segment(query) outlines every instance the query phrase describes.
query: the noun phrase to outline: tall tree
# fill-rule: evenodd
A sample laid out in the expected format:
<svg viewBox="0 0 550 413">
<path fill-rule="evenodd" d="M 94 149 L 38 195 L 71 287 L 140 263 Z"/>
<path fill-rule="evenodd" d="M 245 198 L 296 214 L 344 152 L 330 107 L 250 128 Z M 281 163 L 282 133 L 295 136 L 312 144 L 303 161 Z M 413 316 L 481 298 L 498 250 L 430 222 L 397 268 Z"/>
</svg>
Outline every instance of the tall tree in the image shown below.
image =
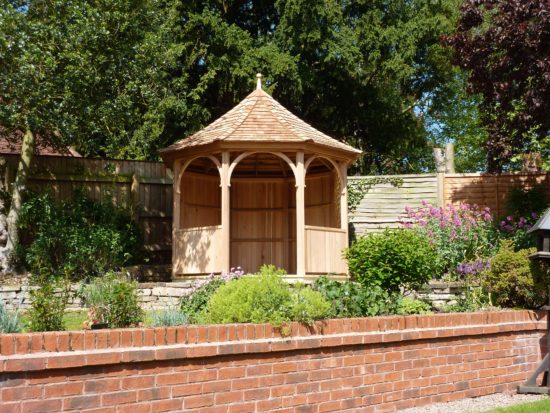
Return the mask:
<svg viewBox="0 0 550 413">
<path fill-rule="evenodd" d="M 250 91 L 253 74 L 259 70 L 265 75 L 269 91 L 284 104 L 314 126 L 339 139 L 347 141 L 364 150 L 364 156 L 356 169 L 364 173 L 417 171 L 426 167 L 427 142 L 423 119 L 417 115 L 416 107 L 451 77 L 450 53 L 439 43 L 440 36 L 452 32 L 458 12 L 458 0 L 431 1 L 427 0 L 362 0 L 358 1 L 336 0 L 279 0 L 274 3 L 258 0 L 213 1 L 182 2 L 182 42 L 187 45 L 182 60 L 188 69 L 191 88 L 196 92 L 209 114 L 208 121 L 224 113 Z"/>
<path fill-rule="evenodd" d="M 482 95 L 482 120 L 490 134 L 486 144 L 488 155 L 489 171 L 496 172 L 503 170 L 514 156 L 528 150 L 533 146 L 541 148 L 548 148 L 550 129 L 550 3 L 546 0 L 466 0 L 462 7 L 457 33 L 449 37 L 447 42 L 455 48 L 455 63 L 461 67 L 470 71 L 469 84 L 471 92 Z"/>
<path fill-rule="evenodd" d="M 86 153 L 106 153 L 146 157 L 158 144 L 165 123 L 163 117 L 172 116 L 192 124 L 193 116 L 193 100 L 185 98 L 184 77 L 173 79 L 172 75 L 178 68 L 181 46 L 173 44 L 171 31 L 180 15 L 170 2 L 150 0 L 80 2 L 76 0 L 22 1 L 0 0 L 0 124 L 6 136 L 16 138 L 24 136 L 20 160 L 7 219 L 0 219 L 0 228 L 7 236 L 0 252 L 0 263 L 5 270 L 10 267 L 10 257 L 18 241 L 17 222 L 37 136 L 43 143 L 62 149 L 73 144 Z"/>
</svg>

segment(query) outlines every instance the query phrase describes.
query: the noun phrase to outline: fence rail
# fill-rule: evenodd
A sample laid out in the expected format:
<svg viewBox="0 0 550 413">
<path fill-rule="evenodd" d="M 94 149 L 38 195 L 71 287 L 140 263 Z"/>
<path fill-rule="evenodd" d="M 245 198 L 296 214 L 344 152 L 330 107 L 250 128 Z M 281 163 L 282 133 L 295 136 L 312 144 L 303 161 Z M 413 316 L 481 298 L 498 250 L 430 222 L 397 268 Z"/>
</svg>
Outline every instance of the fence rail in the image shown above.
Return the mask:
<svg viewBox="0 0 550 413">
<path fill-rule="evenodd" d="M 172 172 L 159 162 L 127 161 L 117 161 L 50 156 L 40 156 L 35 158 L 30 175 L 29 188 L 40 191 L 47 189 L 58 199 L 70 199 L 77 188 L 82 188 L 93 199 L 111 199 L 116 205 L 131 208 L 143 233 L 144 247 L 157 261 L 170 262 L 172 238 Z M 351 233 L 357 235 L 367 232 L 380 231 L 387 227 L 394 228 L 398 226 L 406 206 L 417 207 L 424 201 L 437 205 L 467 203 L 490 207 L 498 217 L 506 213 L 506 201 L 512 189 L 518 187 L 527 189 L 540 184 L 550 197 L 550 173 L 529 174 L 521 173 L 511 173 L 498 175 L 478 174 L 456 174 L 434 173 L 413 175 L 395 175 L 391 177 L 402 178 L 402 185 L 396 187 L 390 184 L 378 184 L 370 188 L 354 211 L 350 212 Z M 19 155 L 3 155 L 6 161 L 3 179 L 4 185 L 13 183 Z M 363 178 L 351 176 L 350 181 Z"/>
</svg>

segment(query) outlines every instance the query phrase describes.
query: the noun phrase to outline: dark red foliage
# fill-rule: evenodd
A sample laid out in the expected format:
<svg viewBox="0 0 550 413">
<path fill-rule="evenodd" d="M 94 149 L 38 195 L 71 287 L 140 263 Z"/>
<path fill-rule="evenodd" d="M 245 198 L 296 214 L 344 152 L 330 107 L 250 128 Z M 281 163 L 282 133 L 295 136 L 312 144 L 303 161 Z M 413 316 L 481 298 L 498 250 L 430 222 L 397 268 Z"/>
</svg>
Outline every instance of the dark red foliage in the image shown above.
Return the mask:
<svg viewBox="0 0 550 413">
<path fill-rule="evenodd" d="M 491 172 L 499 172 L 507 160 L 524 149 L 527 142 L 527 131 L 533 131 L 538 138 L 546 137 L 550 130 L 550 0 L 466 0 L 461 7 L 461 15 L 456 33 L 443 40 L 455 49 L 454 62 L 461 67 L 470 71 L 469 85 L 471 93 L 482 94 L 483 121 L 490 134 L 487 146 L 489 156 L 488 163 Z"/>
</svg>

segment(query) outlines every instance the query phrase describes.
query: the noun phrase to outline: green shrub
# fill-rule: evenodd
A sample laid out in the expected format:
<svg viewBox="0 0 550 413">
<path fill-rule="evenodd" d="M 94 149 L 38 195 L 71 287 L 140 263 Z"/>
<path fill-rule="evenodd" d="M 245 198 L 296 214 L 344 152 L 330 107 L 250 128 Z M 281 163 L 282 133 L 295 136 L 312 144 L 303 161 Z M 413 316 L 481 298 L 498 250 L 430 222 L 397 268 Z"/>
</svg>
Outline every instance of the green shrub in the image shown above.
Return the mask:
<svg viewBox="0 0 550 413">
<path fill-rule="evenodd" d="M 136 325 L 143 321 L 144 316 L 144 312 L 139 305 L 137 290 L 137 282 L 129 281 L 114 273 L 108 273 L 103 277 L 96 278 L 88 285 L 84 285 L 81 290 L 80 294 L 85 304 L 89 309 L 89 321 L 93 324 L 100 324 L 105 323 L 111 328 L 120 328 Z"/>
<path fill-rule="evenodd" d="M 267 274 L 263 273 L 233 280 L 222 286 L 213 294 L 209 301 L 201 321 L 209 323 L 244 323 L 248 322 L 257 323 L 269 322 L 277 326 L 289 321 L 300 321 L 308 323 L 316 319 L 323 318 L 329 315 L 330 305 L 319 293 L 308 291 L 306 287 L 299 287 L 292 291 L 289 285 L 282 279 L 281 275 L 271 273 Z"/>
<path fill-rule="evenodd" d="M 2 302 L 0 302 L 0 333 L 17 333 L 21 331 L 21 325 L 20 316 L 18 311 L 12 312 L 8 312 Z"/>
<path fill-rule="evenodd" d="M 204 321 L 211 323 L 258 323 L 269 322 L 275 325 L 279 325 L 289 320 L 288 314 L 290 309 L 291 295 L 289 287 L 279 275 L 254 275 L 231 281 L 220 287 L 212 296 L 207 305 Z"/>
<path fill-rule="evenodd" d="M 197 323 L 211 296 L 216 292 L 219 287 L 223 285 L 228 281 L 240 277 L 244 274 L 240 267 L 232 268 L 229 273 L 223 273 L 219 276 L 212 274 L 204 280 L 198 280 L 194 282 L 188 294 L 182 297 L 180 307 L 182 312 L 186 317 L 189 323 Z"/>
<path fill-rule="evenodd" d="M 270 264 L 263 264 L 260 268 L 257 274 L 260 275 L 274 275 L 283 276 L 287 274 L 286 270 L 282 268 L 279 268 L 274 265 Z"/>
<path fill-rule="evenodd" d="M 307 324 L 311 324 L 316 320 L 327 318 L 331 315 L 331 305 L 329 301 L 324 298 L 322 294 L 308 287 L 302 286 L 296 286 L 292 291 L 292 301 L 290 309 L 290 319 L 293 321 L 298 321 Z"/>
<path fill-rule="evenodd" d="M 151 316 L 151 324 L 153 327 L 170 326 L 176 326 L 188 324 L 188 320 L 185 314 L 180 310 L 176 308 L 161 310 L 153 312 Z"/>
<path fill-rule="evenodd" d="M 115 206 L 109 201 L 98 202 L 88 199 L 81 190 L 76 192 L 74 200 L 58 202 L 50 194 L 46 193 L 31 196 L 23 205 L 19 225 L 22 235 L 22 242 L 18 249 L 19 256 L 28 267 L 35 269 L 38 265 L 52 273 L 69 273 L 73 279 L 79 279 L 96 276 L 108 270 L 115 269 L 137 260 L 141 247 L 139 230 L 129 211 Z"/>
<path fill-rule="evenodd" d="M 503 241 L 498 253 L 491 259 L 491 270 L 484 273 L 483 286 L 491 295 L 494 303 L 501 306 L 509 307 L 538 308 L 546 302 L 548 295 L 548 287 L 550 283 L 550 269 L 548 265 L 538 261 L 529 260 L 528 256 L 537 250 L 533 248 L 515 251 L 511 241 Z"/>
<path fill-rule="evenodd" d="M 70 295 L 70 282 L 67 277 L 52 275 L 45 269 L 35 271 L 31 277 L 31 283 L 38 288 L 30 289 L 31 307 L 27 313 L 28 323 L 28 329 L 32 331 L 61 331 L 65 329 L 63 317 Z"/>
<path fill-rule="evenodd" d="M 421 300 L 410 297 L 403 297 L 399 303 L 399 307 L 397 313 L 401 315 L 424 314 L 429 314 L 432 312 L 432 308 L 431 304 Z"/>
<path fill-rule="evenodd" d="M 389 293 L 378 286 L 366 287 L 359 283 L 350 281 L 340 282 L 330 279 L 326 276 L 321 276 L 313 283 L 313 289 L 320 292 L 331 304 L 331 314 L 336 317 L 342 318 L 351 317 L 376 316 L 396 313 L 398 306 L 399 299 L 399 294 L 395 293 Z"/>
<path fill-rule="evenodd" d="M 370 233 L 360 238 L 349 247 L 345 254 L 348 261 L 350 275 L 365 286 L 370 288 L 374 286 L 378 286 L 387 291 L 399 291 L 400 288 L 411 289 L 419 288 L 434 276 L 437 270 L 437 254 L 428 237 L 413 229 L 387 230 L 381 233 Z"/>
</svg>

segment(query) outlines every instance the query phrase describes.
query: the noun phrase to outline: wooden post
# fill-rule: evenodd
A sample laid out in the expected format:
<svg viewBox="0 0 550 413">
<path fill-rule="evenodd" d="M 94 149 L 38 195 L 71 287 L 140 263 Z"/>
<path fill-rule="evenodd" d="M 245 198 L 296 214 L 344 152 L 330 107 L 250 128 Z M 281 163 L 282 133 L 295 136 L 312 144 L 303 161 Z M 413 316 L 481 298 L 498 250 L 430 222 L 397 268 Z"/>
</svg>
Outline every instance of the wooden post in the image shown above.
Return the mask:
<svg viewBox="0 0 550 413">
<path fill-rule="evenodd" d="M 341 177 L 340 186 L 341 184 L 340 193 L 340 211 L 341 229 L 346 231 L 346 241 L 348 238 L 348 218 L 347 195 L 347 162 L 341 162 L 339 166 L 341 167 L 339 172 Z"/>
<path fill-rule="evenodd" d="M 223 251 L 221 251 L 222 272 L 229 272 L 230 268 L 230 253 L 231 249 L 230 222 L 230 179 L 229 175 L 230 159 L 230 153 L 226 151 L 222 153 L 222 165 L 220 181 L 221 191 L 221 214 L 222 236 L 223 242 L 222 240 Z"/>
<path fill-rule="evenodd" d="M 178 243 L 176 239 L 177 235 L 177 232 L 180 227 L 180 213 L 181 193 L 180 189 L 181 183 L 179 179 L 180 178 L 181 164 L 181 160 L 175 160 L 173 167 L 173 201 L 172 199 L 173 207 L 172 230 L 172 279 L 179 274 L 176 273 L 178 265 L 178 255 L 179 251 L 177 249 Z"/>
<path fill-rule="evenodd" d="M 445 147 L 445 173 L 450 174 L 454 174 L 455 172 L 455 157 L 454 144 L 452 143 L 447 143 Z"/>
<path fill-rule="evenodd" d="M 304 156 L 304 152 L 297 152 L 296 157 L 296 169 L 297 173 L 296 180 L 296 254 L 297 270 L 297 276 L 305 277 L 306 270 L 305 265 L 305 204 L 305 179 Z"/>
<path fill-rule="evenodd" d="M 437 206 L 443 207 L 445 202 L 444 196 L 445 196 L 444 192 L 445 178 L 445 159 L 442 148 L 433 148 L 433 155 L 435 160 L 437 181 Z"/>
</svg>

